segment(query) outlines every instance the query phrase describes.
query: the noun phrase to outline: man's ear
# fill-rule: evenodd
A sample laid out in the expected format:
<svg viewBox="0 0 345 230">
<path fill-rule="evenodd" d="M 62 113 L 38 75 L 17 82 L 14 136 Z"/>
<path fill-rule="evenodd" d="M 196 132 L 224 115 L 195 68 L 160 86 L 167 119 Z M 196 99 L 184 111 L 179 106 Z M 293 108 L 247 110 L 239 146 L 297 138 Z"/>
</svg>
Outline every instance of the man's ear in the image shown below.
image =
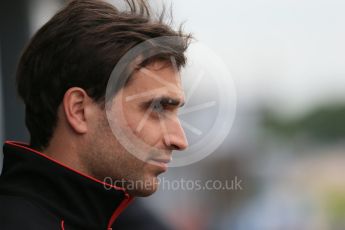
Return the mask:
<svg viewBox="0 0 345 230">
<path fill-rule="evenodd" d="M 92 100 L 82 88 L 77 87 L 73 87 L 69 89 L 68 89 L 65 94 L 63 100 L 63 105 L 65 116 L 67 122 L 74 131 L 80 134 L 82 134 L 86 133 L 88 129 L 86 111 L 86 107 L 92 103 Z"/>
</svg>

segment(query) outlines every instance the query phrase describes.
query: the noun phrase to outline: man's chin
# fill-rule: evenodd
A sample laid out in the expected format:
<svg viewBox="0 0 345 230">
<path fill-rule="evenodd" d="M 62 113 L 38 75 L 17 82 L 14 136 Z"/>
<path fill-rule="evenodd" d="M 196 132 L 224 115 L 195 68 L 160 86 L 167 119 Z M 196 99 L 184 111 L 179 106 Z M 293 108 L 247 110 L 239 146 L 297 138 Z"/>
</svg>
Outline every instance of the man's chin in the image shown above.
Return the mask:
<svg viewBox="0 0 345 230">
<path fill-rule="evenodd" d="M 157 189 L 155 190 L 127 190 L 127 191 L 130 196 L 137 197 L 147 197 L 153 194 Z"/>
<path fill-rule="evenodd" d="M 131 184 L 127 184 L 126 189 L 126 190 L 131 196 L 140 197 L 146 197 L 151 195 L 157 191 L 159 186 L 157 177 L 154 177 L 151 179 L 136 181 L 136 182 Z"/>
</svg>

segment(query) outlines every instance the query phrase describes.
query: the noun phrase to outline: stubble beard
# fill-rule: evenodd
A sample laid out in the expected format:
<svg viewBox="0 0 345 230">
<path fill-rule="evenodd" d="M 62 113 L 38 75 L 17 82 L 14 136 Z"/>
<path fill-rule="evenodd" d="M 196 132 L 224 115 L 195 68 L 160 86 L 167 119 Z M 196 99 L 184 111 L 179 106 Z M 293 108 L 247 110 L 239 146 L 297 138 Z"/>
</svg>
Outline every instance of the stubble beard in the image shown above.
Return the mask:
<svg viewBox="0 0 345 230">
<path fill-rule="evenodd" d="M 82 158 L 91 175 L 101 181 L 107 182 L 111 181 L 113 186 L 114 185 L 125 188 L 130 195 L 134 196 L 146 196 L 150 195 L 156 191 L 158 186 L 156 175 L 149 175 L 144 171 L 146 163 L 140 160 L 126 150 L 113 134 L 105 116 L 100 119 L 97 129 L 88 141 L 89 145 L 88 151 L 82 153 Z"/>
</svg>

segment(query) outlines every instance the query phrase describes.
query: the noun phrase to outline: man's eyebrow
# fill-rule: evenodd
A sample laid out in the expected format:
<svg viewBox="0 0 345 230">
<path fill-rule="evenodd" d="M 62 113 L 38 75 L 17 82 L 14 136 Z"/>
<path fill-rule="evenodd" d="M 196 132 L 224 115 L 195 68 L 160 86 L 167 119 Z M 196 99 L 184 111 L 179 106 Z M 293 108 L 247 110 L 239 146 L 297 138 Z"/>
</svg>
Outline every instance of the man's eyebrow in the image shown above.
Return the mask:
<svg viewBox="0 0 345 230">
<path fill-rule="evenodd" d="M 172 106 L 174 106 L 181 107 L 185 105 L 185 102 L 180 100 L 181 99 L 175 98 L 164 96 L 160 96 L 162 97 L 157 97 L 149 99 L 148 101 L 144 102 L 144 104 L 149 106 L 155 103 L 159 103 L 163 105 Z"/>
</svg>

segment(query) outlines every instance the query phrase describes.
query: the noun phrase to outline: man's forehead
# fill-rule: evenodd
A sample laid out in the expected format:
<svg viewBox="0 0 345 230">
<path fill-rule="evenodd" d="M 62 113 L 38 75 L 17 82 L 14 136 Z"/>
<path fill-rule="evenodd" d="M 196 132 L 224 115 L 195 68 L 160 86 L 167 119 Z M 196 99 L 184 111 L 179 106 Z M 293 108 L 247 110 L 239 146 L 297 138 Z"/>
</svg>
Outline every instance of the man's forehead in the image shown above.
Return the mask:
<svg viewBox="0 0 345 230">
<path fill-rule="evenodd" d="M 135 71 L 131 77 L 132 78 L 128 86 L 126 86 L 130 91 L 134 91 L 137 93 L 145 91 L 157 90 L 160 93 L 168 91 L 168 92 L 173 93 L 179 95 L 183 94 L 183 90 L 181 82 L 181 77 L 179 72 L 171 66 L 165 66 L 162 68 L 157 68 L 143 67 Z"/>
<path fill-rule="evenodd" d="M 133 91 L 129 90 L 130 91 L 125 92 L 125 96 L 124 100 L 127 102 L 133 101 L 134 100 L 139 101 L 146 100 L 144 101 L 152 100 L 150 101 L 157 100 L 164 101 L 172 105 L 180 106 L 184 105 L 185 101 L 185 95 L 183 90 L 182 89 L 178 91 L 175 90 L 173 91 L 166 87 L 160 87 L 158 88 L 153 88 L 149 90 L 144 90 L 141 88 L 138 90 Z"/>
<path fill-rule="evenodd" d="M 181 83 L 180 74 L 172 68 L 166 68 L 155 69 L 149 68 L 141 68 L 134 74 L 130 84 L 125 90 L 125 101 L 129 102 L 134 100 L 139 101 L 145 101 L 149 103 L 156 101 L 161 101 L 167 104 L 180 107 L 184 105 L 185 99 L 185 95 Z"/>
</svg>

